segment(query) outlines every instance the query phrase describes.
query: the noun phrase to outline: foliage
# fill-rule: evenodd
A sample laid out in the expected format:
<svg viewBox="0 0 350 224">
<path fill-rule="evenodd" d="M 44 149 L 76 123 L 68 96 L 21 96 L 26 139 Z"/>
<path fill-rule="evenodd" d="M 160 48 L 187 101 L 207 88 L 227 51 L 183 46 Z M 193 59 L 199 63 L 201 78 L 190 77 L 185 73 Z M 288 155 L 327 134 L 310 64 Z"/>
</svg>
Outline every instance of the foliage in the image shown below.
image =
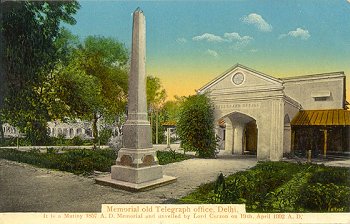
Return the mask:
<svg viewBox="0 0 350 224">
<path fill-rule="evenodd" d="M 173 100 L 166 101 L 164 104 L 163 109 L 165 112 L 166 121 L 176 122 L 179 120 L 180 114 L 180 109 L 181 105 L 185 99 L 185 97 L 181 97 L 175 96 L 175 99 Z"/>
<path fill-rule="evenodd" d="M 71 139 L 70 140 L 71 145 L 75 146 L 79 146 L 84 144 L 84 140 L 79 136 L 76 136 Z"/>
<path fill-rule="evenodd" d="M 350 206 L 350 186 L 337 185 L 333 183 L 324 184 L 320 183 L 311 184 L 301 190 L 300 194 L 300 198 L 298 198 L 298 204 L 303 205 L 308 211 L 312 211 L 319 212 L 317 211 L 334 212 L 350 212 L 349 204 Z"/>
<path fill-rule="evenodd" d="M 111 138 L 112 134 L 112 130 L 110 129 L 103 129 L 100 131 L 100 135 L 99 137 L 100 143 L 101 145 L 105 145 L 107 144 L 109 139 Z"/>
<path fill-rule="evenodd" d="M 26 138 L 34 145 L 46 144 L 48 140 L 46 125 L 51 118 L 57 114 L 55 97 L 49 94 L 50 89 L 45 87 L 45 83 L 50 80 L 55 67 L 62 56 L 58 47 L 55 42 L 60 36 L 61 32 L 60 23 L 63 22 L 74 25 L 75 21 L 72 15 L 79 9 L 79 4 L 75 1 L 23 1 L 17 2 L 9 1 L 1 4 L 2 19 L 0 28 L 3 46 L 1 60 L 5 77 L 7 93 L 1 119 L 6 121 L 17 127 L 26 134 Z"/>
<path fill-rule="evenodd" d="M 13 149 L 0 149 L 0 158 L 31 164 L 40 167 L 71 172 L 75 174 L 82 174 L 86 175 L 91 174 L 95 170 L 103 172 L 110 172 L 110 167 L 115 164 L 115 162 L 117 155 L 113 149 L 101 149 L 97 150 L 83 149 L 71 149 L 63 152 L 53 148 L 48 148 L 46 153 L 40 152 L 40 149 L 33 149 L 29 151 L 20 151 Z M 161 151 L 163 152 L 157 152 L 159 163 L 160 165 L 176 162 L 192 158 L 190 156 L 177 153 L 175 155 L 170 152 Z"/>
<path fill-rule="evenodd" d="M 177 124 L 177 132 L 182 142 L 182 145 L 184 149 L 197 152 L 198 156 L 206 158 L 210 157 L 214 157 L 214 154 L 216 146 L 216 142 L 214 130 L 214 109 L 211 103 L 209 98 L 205 95 L 193 95 L 195 96 L 190 96 L 185 99 L 181 107 L 180 117 Z"/>
<path fill-rule="evenodd" d="M 163 89 L 161 82 L 159 78 L 154 76 L 147 76 L 146 85 L 147 102 L 147 106 L 149 111 L 149 117 L 151 122 L 152 132 L 152 142 L 154 143 L 163 142 L 164 138 L 165 138 L 164 133 L 165 129 L 164 128 L 161 124 L 165 121 L 164 118 L 163 106 L 166 98 L 167 97 L 165 89 Z"/>
<path fill-rule="evenodd" d="M 178 162 L 192 158 L 191 156 L 182 154 L 183 153 L 177 153 L 173 151 L 174 152 L 168 151 L 157 151 L 157 155 L 159 162 L 160 165 L 163 165 L 171 163 Z"/>
<path fill-rule="evenodd" d="M 127 71 L 126 66 L 128 59 L 128 52 L 126 48 L 123 44 L 112 38 L 101 37 L 97 36 L 88 36 L 83 43 L 74 48 L 68 64 L 64 66 L 62 71 L 58 77 L 58 86 L 60 86 L 59 97 L 66 104 L 69 109 L 70 117 L 79 118 L 83 120 L 91 120 L 92 124 L 95 143 L 97 143 L 98 137 L 97 121 L 102 117 L 106 120 L 114 121 L 117 116 L 125 112 L 127 87 Z"/>
<path fill-rule="evenodd" d="M 77 174 L 91 174 L 95 170 L 106 172 L 110 171 L 110 167 L 115 163 L 116 156 L 113 150 L 109 149 L 93 150 L 88 150 L 84 149 L 80 150 L 70 150 L 64 153 L 59 153 L 51 148 L 52 149 L 48 149 L 48 153 L 40 153 L 40 151 L 36 150 L 29 151 L 25 152 L 19 151 L 12 149 L 0 149 L 0 157 L 6 159 L 31 164 L 40 167 L 55 169 L 71 172 Z"/>
<path fill-rule="evenodd" d="M 245 203 L 248 212 L 303 212 L 307 211 L 318 212 L 342 212 L 350 210 L 350 199 L 349 168 L 327 167 L 322 165 L 306 164 L 295 164 L 283 162 L 259 162 L 257 166 L 249 170 L 236 173 L 223 179 L 221 174 L 215 182 L 200 186 L 196 191 L 181 199 L 180 203 Z"/>
</svg>

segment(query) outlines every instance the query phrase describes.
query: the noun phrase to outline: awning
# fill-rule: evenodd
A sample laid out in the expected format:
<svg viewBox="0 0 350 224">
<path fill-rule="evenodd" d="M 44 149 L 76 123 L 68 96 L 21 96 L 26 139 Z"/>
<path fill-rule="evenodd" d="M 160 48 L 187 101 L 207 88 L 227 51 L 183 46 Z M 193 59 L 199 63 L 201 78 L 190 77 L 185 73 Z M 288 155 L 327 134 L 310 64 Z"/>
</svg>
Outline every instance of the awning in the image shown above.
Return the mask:
<svg viewBox="0 0 350 224">
<path fill-rule="evenodd" d="M 329 110 L 301 110 L 294 118 L 291 122 L 292 127 L 293 126 L 313 126 L 317 125 L 322 126 L 350 126 L 350 111 L 342 109 L 331 109 Z"/>
<path fill-rule="evenodd" d="M 162 126 L 170 128 L 175 127 L 176 127 L 176 121 L 165 121 L 167 122 L 163 122 L 162 125 Z"/>
</svg>

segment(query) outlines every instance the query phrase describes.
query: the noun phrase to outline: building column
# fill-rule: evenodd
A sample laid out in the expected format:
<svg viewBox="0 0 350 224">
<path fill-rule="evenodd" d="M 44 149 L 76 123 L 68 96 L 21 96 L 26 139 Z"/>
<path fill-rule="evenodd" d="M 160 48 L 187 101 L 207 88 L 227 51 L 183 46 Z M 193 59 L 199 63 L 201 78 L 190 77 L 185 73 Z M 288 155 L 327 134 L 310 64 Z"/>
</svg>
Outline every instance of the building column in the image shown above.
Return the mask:
<svg viewBox="0 0 350 224">
<path fill-rule="evenodd" d="M 291 127 L 289 124 L 284 126 L 284 131 L 283 148 L 283 152 L 286 153 L 290 153 L 291 151 L 291 147 L 292 141 L 291 137 L 292 137 Z"/>
<path fill-rule="evenodd" d="M 225 142 L 224 151 L 230 154 L 234 153 L 233 152 L 233 129 L 232 124 L 230 119 L 226 118 L 225 119 L 225 125 L 226 123 L 225 132 Z"/>
<path fill-rule="evenodd" d="M 269 150 L 270 150 L 270 158 L 268 158 L 272 161 L 278 161 L 282 159 L 283 157 L 283 151 L 284 129 L 284 103 L 282 99 L 277 99 L 279 100 L 273 100 L 271 104 L 272 104 L 271 111 L 271 119 L 270 138 L 271 138 Z"/>
<path fill-rule="evenodd" d="M 324 138 L 324 142 L 323 146 L 324 144 L 323 151 L 323 158 L 326 158 L 327 156 L 327 142 L 328 144 L 327 140 L 328 136 L 328 132 L 327 129 L 325 129 L 323 130 Z"/>
<path fill-rule="evenodd" d="M 233 145 L 233 154 L 243 155 L 243 142 L 244 128 L 245 124 L 243 123 L 238 122 L 234 122 L 233 125 L 234 132 Z"/>
</svg>

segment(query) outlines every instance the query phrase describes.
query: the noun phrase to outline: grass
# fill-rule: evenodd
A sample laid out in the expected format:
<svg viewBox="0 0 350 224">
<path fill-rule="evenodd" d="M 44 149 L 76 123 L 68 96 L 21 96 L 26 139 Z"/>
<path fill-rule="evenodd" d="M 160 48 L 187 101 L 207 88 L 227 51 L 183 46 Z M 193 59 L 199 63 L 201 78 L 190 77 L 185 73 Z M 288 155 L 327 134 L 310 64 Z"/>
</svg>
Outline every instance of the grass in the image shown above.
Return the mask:
<svg viewBox="0 0 350 224">
<path fill-rule="evenodd" d="M 15 149 L 0 149 L 0 158 L 20 162 L 31 164 L 38 167 L 66 171 L 76 174 L 91 175 L 94 170 L 104 172 L 110 172 L 111 165 L 115 165 L 116 155 L 115 151 L 111 149 L 107 149 L 91 150 L 87 149 L 71 150 L 59 153 L 58 151 L 51 148 L 47 150 L 47 153 L 42 153 L 38 150 L 23 151 L 19 151 Z M 191 158 L 191 157 L 182 154 L 169 152 L 157 152 L 157 156 L 159 156 L 159 164 L 163 165 L 166 164 L 180 161 Z"/>
<path fill-rule="evenodd" d="M 223 203 L 234 203 L 239 204 L 244 203 L 248 212 L 350 212 L 350 171 L 348 168 L 334 167 L 327 167 L 323 165 L 307 164 L 299 164 L 283 162 L 260 162 L 253 168 L 249 170 L 236 173 L 225 178 L 222 175 L 218 177 L 217 181 L 202 185 L 193 192 L 179 200 L 179 203 L 206 203 L 210 204 Z"/>
</svg>

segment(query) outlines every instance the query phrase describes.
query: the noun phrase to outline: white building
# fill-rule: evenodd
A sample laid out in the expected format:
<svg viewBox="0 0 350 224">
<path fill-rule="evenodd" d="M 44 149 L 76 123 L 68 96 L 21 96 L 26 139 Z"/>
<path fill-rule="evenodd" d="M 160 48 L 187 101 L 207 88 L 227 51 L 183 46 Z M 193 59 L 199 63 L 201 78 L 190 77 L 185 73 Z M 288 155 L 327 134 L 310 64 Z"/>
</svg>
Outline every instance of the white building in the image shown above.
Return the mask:
<svg viewBox="0 0 350 224">
<path fill-rule="evenodd" d="M 350 111 L 346 111 L 345 82 L 345 76 L 344 72 L 338 72 L 287 78 L 276 78 L 241 65 L 237 64 L 198 90 L 199 94 L 207 93 L 214 105 L 216 124 L 216 133 L 221 138 L 224 152 L 230 154 L 256 154 L 259 160 L 271 160 L 276 161 L 281 159 L 284 154 L 296 150 L 311 150 L 325 153 L 333 150 L 335 142 L 341 143 L 340 152 L 349 151 L 350 141 Z M 303 138 L 303 133 L 313 133 L 314 135 Z M 307 142 L 304 149 L 301 144 Z M 317 142 L 309 139 L 316 138 Z"/>
</svg>

